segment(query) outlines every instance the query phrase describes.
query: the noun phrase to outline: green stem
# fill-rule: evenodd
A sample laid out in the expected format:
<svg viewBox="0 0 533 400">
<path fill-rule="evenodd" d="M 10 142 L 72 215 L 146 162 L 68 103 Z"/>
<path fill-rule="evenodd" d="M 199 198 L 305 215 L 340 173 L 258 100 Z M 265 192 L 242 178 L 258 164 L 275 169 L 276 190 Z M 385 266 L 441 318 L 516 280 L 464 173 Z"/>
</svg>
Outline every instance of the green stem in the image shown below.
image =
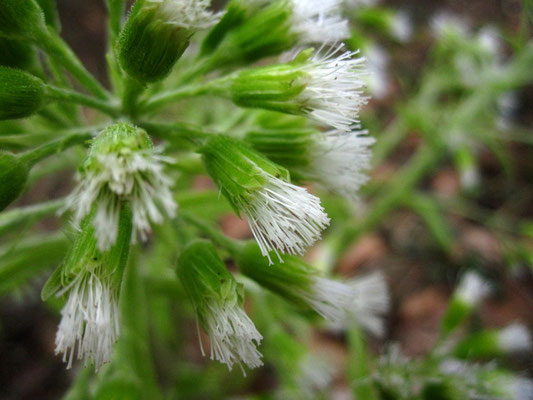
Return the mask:
<svg viewBox="0 0 533 400">
<path fill-rule="evenodd" d="M 138 101 L 139 97 L 143 92 L 146 87 L 134 79 L 130 78 L 126 78 L 124 82 L 124 90 L 122 102 L 122 110 L 125 115 L 135 118 L 138 110 Z"/>
<path fill-rule="evenodd" d="M 9 231 L 15 228 L 19 228 L 39 219 L 48 216 L 52 215 L 58 211 L 65 203 L 65 199 L 58 199 L 35 205 L 17 208 L 0 214 L 0 235 L 4 234 Z"/>
<path fill-rule="evenodd" d="M 213 87 L 209 83 L 204 83 L 200 84 L 193 84 L 165 92 L 153 97 L 144 103 L 141 110 L 145 113 L 156 111 L 168 105 L 185 98 L 193 97 L 203 95 L 209 92 Z"/>
<path fill-rule="evenodd" d="M 372 381 L 372 372 L 369 365 L 369 360 L 368 348 L 360 328 L 356 326 L 351 326 L 348 332 L 349 352 L 350 361 L 348 371 L 348 377 L 353 389 L 354 397 L 360 400 L 378 400 L 378 395 Z"/>
<path fill-rule="evenodd" d="M 63 151 L 68 148 L 75 145 L 84 143 L 93 137 L 88 133 L 76 133 L 45 144 L 23 153 L 19 155 L 19 159 L 23 162 L 27 163 L 30 167 L 42 159 L 55 153 Z"/>
<path fill-rule="evenodd" d="M 109 103 L 108 101 L 95 98 L 69 89 L 55 87 L 53 86 L 47 86 L 47 95 L 50 99 L 63 102 L 80 104 L 103 112 L 113 117 L 118 117 L 119 113 L 116 107 Z"/>
<path fill-rule="evenodd" d="M 108 23 L 109 31 L 109 38 L 111 42 L 110 45 L 113 45 L 120 32 L 122 23 L 122 19 L 125 11 L 126 4 L 126 0 L 107 0 L 106 3 L 109 15 Z"/>
<path fill-rule="evenodd" d="M 103 87 L 86 69 L 68 45 L 61 39 L 57 33 L 50 29 L 38 30 L 35 34 L 35 39 L 38 46 L 42 47 L 45 52 L 54 59 L 67 70 L 90 92 L 97 97 L 102 99 L 106 99 L 110 97 L 108 92 Z"/>
<path fill-rule="evenodd" d="M 197 228 L 202 232 L 208 236 L 216 243 L 227 250 L 232 254 L 236 254 L 240 252 L 242 245 L 241 243 L 225 235 L 218 229 L 201 219 L 196 217 L 189 213 L 182 212 L 181 215 L 187 222 L 193 225 Z"/>
</svg>

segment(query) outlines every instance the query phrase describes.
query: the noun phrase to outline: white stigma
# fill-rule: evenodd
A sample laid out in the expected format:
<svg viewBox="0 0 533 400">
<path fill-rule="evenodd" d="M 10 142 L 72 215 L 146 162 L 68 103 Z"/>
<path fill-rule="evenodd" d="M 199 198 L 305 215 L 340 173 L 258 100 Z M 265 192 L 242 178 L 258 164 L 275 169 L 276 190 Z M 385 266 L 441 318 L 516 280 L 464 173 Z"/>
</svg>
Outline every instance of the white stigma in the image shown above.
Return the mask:
<svg viewBox="0 0 533 400">
<path fill-rule="evenodd" d="M 464 302 L 472 307 L 477 306 L 484 298 L 488 296 L 490 292 L 490 288 L 487 282 L 476 273 L 472 272 L 467 272 L 462 278 L 456 290 L 455 296 L 456 296 Z"/>
<path fill-rule="evenodd" d="M 252 369 L 262 366 L 261 355 L 256 346 L 260 344 L 263 338 L 256 328 L 254 324 L 241 307 L 227 304 L 221 305 L 212 302 L 208 305 L 209 309 L 205 318 L 207 326 L 205 328 L 210 336 L 210 358 L 226 364 L 231 371 L 234 364 L 239 364 L 243 363 Z"/>
<path fill-rule="evenodd" d="M 208 10 L 211 0 L 148 0 L 148 2 L 157 5 L 167 24 L 174 25 L 178 27 L 193 31 L 207 29 L 216 24 L 221 17 L 220 13 L 214 14 Z"/>
<path fill-rule="evenodd" d="M 298 35 L 300 43 L 304 44 L 317 43 L 336 43 L 350 37 L 350 33 L 347 20 L 342 17 L 341 11 L 342 1 L 338 0 L 291 0 L 293 12 L 292 13 L 291 30 Z"/>
<path fill-rule="evenodd" d="M 358 122 L 359 111 L 368 99 L 361 94 L 365 84 L 362 79 L 364 58 L 354 58 L 357 52 L 346 51 L 335 58 L 334 54 L 342 50 L 343 44 L 336 48 L 322 54 L 320 50 L 307 62 L 301 68 L 306 74 L 305 82 L 306 86 L 297 99 L 304 105 L 305 110 L 310 118 L 323 125 L 328 126 L 344 131 L 351 131 Z"/>
<path fill-rule="evenodd" d="M 67 368 L 71 368 L 73 359 L 77 347 L 77 359 L 83 360 L 86 367 L 92 360 L 96 370 L 103 364 L 110 361 L 114 343 L 118 340 L 119 333 L 118 310 L 118 300 L 115 291 L 110 287 L 110 283 L 97 277 L 93 272 L 88 271 L 79 274 L 74 281 L 58 294 L 58 296 L 68 291 L 68 300 L 61 312 L 61 318 L 56 337 L 56 354 L 63 353 L 63 361 L 68 363 Z"/>
<path fill-rule="evenodd" d="M 515 323 L 501 330 L 498 335 L 498 341 L 499 347 L 505 351 L 509 352 L 513 352 L 530 351 L 532 348 L 532 342 L 530 333 L 526 327 L 522 324 L 518 323 Z"/>
<path fill-rule="evenodd" d="M 375 141 L 373 138 L 366 136 L 367 132 L 363 131 L 346 132 L 335 130 L 328 133 L 322 136 L 313 143 L 311 155 L 312 160 L 310 173 L 314 179 L 318 181 L 331 190 L 353 201 L 357 199 L 357 194 L 360 187 L 368 181 L 366 171 L 370 169 L 371 158 L 372 156 L 370 147 Z"/>
<path fill-rule="evenodd" d="M 116 242 L 121 200 L 128 200 L 131 205 L 133 217 L 133 240 L 138 234 L 143 241 L 151 231 L 150 222 L 158 224 L 163 222 L 163 214 L 161 208 L 168 217 L 173 218 L 176 214 L 177 207 L 170 189 L 173 183 L 171 179 L 163 173 L 164 163 L 171 163 L 170 159 L 159 154 L 159 150 L 149 149 L 145 150 L 127 151 L 118 153 L 102 154 L 96 156 L 98 167 L 87 171 L 79 179 L 79 184 L 67 199 L 66 206 L 74 211 L 74 220 L 78 225 L 85 216 L 89 214 L 95 205 L 96 211 L 93 222 L 99 250 L 105 251 Z"/>
<path fill-rule="evenodd" d="M 243 213 L 264 256 L 268 257 L 269 263 L 273 264 L 268 252 L 274 251 L 282 263 L 279 252 L 302 255 L 306 249 L 321 237 L 321 231 L 327 227 L 330 221 L 320 203 L 320 199 L 308 193 L 306 189 L 297 186 L 265 173 L 269 182 L 262 188 L 252 194 L 253 198 L 248 202 L 242 201 L 239 208 Z"/>
</svg>

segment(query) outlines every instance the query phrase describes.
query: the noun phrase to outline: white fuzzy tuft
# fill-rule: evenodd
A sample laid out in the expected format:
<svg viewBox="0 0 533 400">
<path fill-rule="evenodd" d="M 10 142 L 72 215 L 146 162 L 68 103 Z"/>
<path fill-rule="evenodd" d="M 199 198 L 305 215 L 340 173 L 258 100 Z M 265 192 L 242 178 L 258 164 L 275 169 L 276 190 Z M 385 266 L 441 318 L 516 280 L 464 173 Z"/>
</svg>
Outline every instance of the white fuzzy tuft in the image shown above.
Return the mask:
<svg viewBox="0 0 533 400">
<path fill-rule="evenodd" d="M 502 382 L 502 386 L 504 386 L 504 392 L 508 393 L 509 399 L 518 400 L 533 400 L 533 382 L 531 379 L 519 377 L 511 377 Z"/>
<path fill-rule="evenodd" d="M 262 367 L 261 354 L 255 347 L 260 344 L 263 338 L 256 328 L 254 324 L 241 307 L 234 305 L 221 305 L 209 303 L 209 311 L 205 317 L 207 326 L 205 328 L 210 338 L 210 357 L 227 365 L 230 371 L 235 363 L 241 365 L 241 362 L 252 368 Z"/>
<path fill-rule="evenodd" d="M 307 74 L 306 81 L 306 86 L 297 99 L 303 104 L 309 117 L 322 125 L 329 126 L 344 131 L 351 131 L 358 122 L 359 109 L 369 100 L 361 94 L 365 85 L 362 79 L 364 58 L 354 58 L 356 52 L 346 51 L 338 56 L 334 55 L 343 49 L 343 44 L 336 48 L 324 53 L 320 50 L 300 68 Z"/>
<path fill-rule="evenodd" d="M 176 214 L 177 207 L 170 189 L 173 183 L 163 172 L 164 164 L 172 161 L 168 158 L 160 155 L 158 150 L 151 149 L 147 150 L 120 153 L 102 154 L 97 156 L 98 167 L 85 172 L 84 176 L 78 176 L 79 184 L 67 199 L 66 206 L 74 211 L 74 223 L 79 224 L 85 216 L 89 214 L 95 205 L 96 211 L 93 222 L 99 249 L 103 251 L 108 249 L 115 243 L 117 238 L 120 209 L 120 201 L 124 199 L 130 201 L 133 217 L 133 240 L 138 234 L 144 241 L 151 230 L 150 222 L 158 224 L 163 221 L 162 209 L 168 217 L 173 218 Z"/>
<path fill-rule="evenodd" d="M 490 292 L 490 288 L 487 282 L 481 277 L 477 273 L 471 272 L 467 272 L 462 278 L 456 291 L 456 296 L 466 303 L 473 307 L 479 304 L 482 300 L 488 296 Z"/>
<path fill-rule="evenodd" d="M 264 256 L 268 257 L 270 264 L 272 263 L 269 252 L 274 251 L 283 263 L 279 252 L 302 255 L 306 249 L 321 237 L 321 231 L 327 227 L 330 221 L 320 203 L 320 199 L 312 195 L 305 189 L 286 182 L 271 175 L 267 175 L 268 183 L 260 190 L 254 193 L 254 198 L 249 202 L 243 202 L 238 206 L 246 218 Z"/>
<path fill-rule="evenodd" d="M 503 329 L 499 332 L 498 337 L 498 343 L 500 348 L 505 351 L 509 352 L 513 352 L 530 351 L 532 348 L 532 342 L 530 333 L 528 329 L 522 324 L 518 323 L 514 323 Z"/>
<path fill-rule="evenodd" d="M 56 337 L 56 354 L 63 353 L 63 361 L 68 362 L 67 369 L 71 368 L 76 347 L 78 360 L 83 359 L 86 366 L 92 361 L 96 370 L 103 364 L 110 361 L 114 343 L 118 340 L 119 333 L 118 310 L 118 300 L 115 291 L 110 287 L 110 283 L 101 279 L 92 272 L 79 273 L 73 282 L 57 295 L 69 292 L 67 302 L 61 312 L 62 317 L 58 329 Z"/>
<path fill-rule="evenodd" d="M 382 336 L 384 333 L 384 315 L 389 311 L 390 303 L 390 297 L 386 281 L 384 276 L 381 272 L 377 272 L 361 277 L 355 278 L 348 282 L 353 291 L 354 295 L 350 309 L 350 315 L 364 328 L 371 333 L 377 336 Z"/>
<path fill-rule="evenodd" d="M 404 12 L 400 12 L 393 16 L 390 28 L 391 34 L 395 39 L 403 43 L 404 43 L 410 40 L 413 32 L 412 23 L 408 14 Z"/>
<path fill-rule="evenodd" d="M 193 31 L 207 29 L 214 25 L 219 21 L 221 14 L 214 14 L 208 11 L 211 1 L 209 0 L 147 0 L 149 4 L 157 6 L 163 17 L 166 23 L 182 28 Z"/>
<path fill-rule="evenodd" d="M 369 147 L 376 141 L 373 138 L 366 136 L 367 132 L 363 131 L 346 132 L 342 131 L 331 131 L 314 142 L 311 155 L 312 159 L 311 172 L 312 177 L 331 190 L 353 201 L 357 200 L 357 194 L 359 189 L 368 179 L 366 172 L 370 167 L 372 154 Z"/>
<path fill-rule="evenodd" d="M 341 12 L 342 0 L 290 0 L 293 8 L 291 26 L 293 32 L 298 35 L 300 43 L 304 44 L 319 43 L 336 43 L 350 37 L 350 33 L 347 20 L 342 17 Z"/>
</svg>

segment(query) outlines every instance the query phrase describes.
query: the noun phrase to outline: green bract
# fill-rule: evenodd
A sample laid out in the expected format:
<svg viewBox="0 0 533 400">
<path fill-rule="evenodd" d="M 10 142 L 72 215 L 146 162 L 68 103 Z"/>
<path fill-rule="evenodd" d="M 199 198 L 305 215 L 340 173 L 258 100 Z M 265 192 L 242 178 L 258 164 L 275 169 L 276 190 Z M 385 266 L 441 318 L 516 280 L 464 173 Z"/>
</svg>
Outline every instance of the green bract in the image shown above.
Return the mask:
<svg viewBox="0 0 533 400">
<path fill-rule="evenodd" d="M 0 211 L 6 208 L 11 203 L 19 197 L 25 186 L 28 177 L 29 167 L 16 156 L 6 152 L 0 151 Z"/>
<path fill-rule="evenodd" d="M 23 71 L 5 67 L 0 67 L 0 120 L 23 118 L 31 115 L 38 111 L 43 104 L 45 93 L 44 85 L 41 80 Z"/>
<path fill-rule="evenodd" d="M 35 51 L 31 45 L 19 39 L 12 39 L 0 37 L 0 66 L 10 67 L 14 68 L 25 69 L 29 68 L 34 63 L 36 54 Z"/>
</svg>

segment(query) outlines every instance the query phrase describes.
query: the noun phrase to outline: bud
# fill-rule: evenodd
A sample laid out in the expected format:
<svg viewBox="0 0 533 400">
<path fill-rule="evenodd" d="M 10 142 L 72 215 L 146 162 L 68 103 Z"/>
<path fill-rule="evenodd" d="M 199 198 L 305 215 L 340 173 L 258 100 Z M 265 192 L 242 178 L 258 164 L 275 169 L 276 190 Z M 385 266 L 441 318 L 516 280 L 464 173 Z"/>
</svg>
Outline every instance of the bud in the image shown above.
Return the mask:
<svg viewBox="0 0 533 400">
<path fill-rule="evenodd" d="M 256 368 L 262 365 L 261 356 L 256 347 L 262 342 L 262 337 L 242 307 L 244 290 L 242 284 L 237 283 L 222 261 L 211 243 L 204 241 L 197 241 L 187 246 L 180 257 L 178 263 L 178 274 L 185 289 L 194 305 L 199 323 L 209 336 L 210 340 L 210 357 L 227 365 L 230 371 L 234 365 L 242 362 L 251 368 Z"/>
<path fill-rule="evenodd" d="M 488 296 L 490 289 L 487 283 L 477 273 L 471 272 L 467 272 L 462 278 L 458 286 L 451 299 L 443 319 L 441 330 L 442 335 L 447 335 L 465 321 L 472 311 L 484 298 Z"/>
<path fill-rule="evenodd" d="M 59 16 L 58 16 L 56 4 L 56 0 L 35 0 L 39 5 L 44 13 L 45 23 L 49 26 L 56 30 L 59 30 L 60 26 Z"/>
<path fill-rule="evenodd" d="M 45 24 L 43 12 L 37 3 L 33 0 L 2 0 L 0 3 L 0 36 L 5 36 L 15 38 L 31 38 L 33 31 L 38 30 L 45 29 Z"/>
<path fill-rule="evenodd" d="M 322 230 L 329 224 L 329 219 L 325 213 L 318 198 L 310 194 L 303 188 L 290 184 L 287 170 L 275 164 L 249 148 L 239 141 L 222 135 L 218 135 L 211 138 L 201 150 L 207 171 L 238 214 L 242 213 L 248 222 L 264 256 L 271 262 L 269 251 L 274 251 L 281 260 L 279 253 L 301 254 L 319 238 Z"/>
<path fill-rule="evenodd" d="M 31 115 L 38 111 L 41 106 L 42 106 L 45 94 L 44 85 L 42 81 L 28 73 L 23 71 L 0 66 L 0 120 L 23 118 Z"/>
<path fill-rule="evenodd" d="M 382 274 L 377 274 L 344 282 L 326 278 L 315 268 L 295 256 L 284 256 L 284 263 L 276 262 L 268 265 L 265 259 L 260 256 L 261 252 L 255 243 L 248 243 L 235 258 L 240 271 L 263 287 L 281 296 L 295 305 L 303 309 L 312 309 L 331 323 L 335 329 L 343 329 L 350 320 L 355 320 L 362 326 L 371 332 L 379 335 L 383 333 L 383 325 L 382 316 L 388 309 L 388 293 Z"/>
<path fill-rule="evenodd" d="M 252 15 L 243 23 L 228 34 L 218 48 L 213 58 L 215 68 L 216 66 L 246 62 L 252 62 L 261 58 L 277 55 L 298 45 L 317 43 L 325 43 L 332 44 L 337 43 L 349 37 L 348 21 L 341 16 L 341 0 L 275 0 Z"/>
<path fill-rule="evenodd" d="M 108 251 L 102 253 L 98 250 L 91 219 L 95 217 L 93 213 L 84 220 L 79 234 L 61 266 L 51 276 L 43 288 L 41 296 L 45 300 L 53 295 L 58 297 L 67 294 L 67 301 L 61 312 L 61 318 L 56 337 L 56 354 L 62 353 L 64 362 L 68 362 L 67 369 L 71 368 L 75 352 L 77 347 L 77 359 L 83 359 L 85 366 L 92 362 L 97 370 L 103 364 L 110 361 L 114 343 L 118 340 L 119 330 L 118 300 L 123 273 L 128 256 L 132 230 L 130 208 L 124 204 L 119 204 L 120 213 L 119 230 L 116 244 Z"/>
<path fill-rule="evenodd" d="M 251 132 L 246 135 L 245 139 L 257 150 L 264 154 L 273 161 L 291 170 L 291 175 L 319 182 L 325 187 L 351 200 L 355 200 L 359 189 L 367 180 L 366 170 L 370 168 L 371 155 L 370 146 L 374 143 L 374 139 L 367 136 L 367 131 L 346 132 L 333 130 L 324 134 L 308 129 L 280 129 L 274 130 Z"/>
<path fill-rule="evenodd" d="M 28 179 L 29 167 L 16 156 L 8 152 L 0 151 L 0 211 L 4 210 L 7 206 L 17 199 L 24 189 L 27 179 Z"/>
<path fill-rule="evenodd" d="M 256 68 L 242 71 L 212 83 L 213 92 L 231 99 L 236 104 L 243 107 L 260 108 L 298 115 L 304 115 L 320 124 L 349 132 L 358 122 L 359 109 L 366 103 L 367 98 L 362 96 L 363 83 L 362 78 L 364 58 L 354 58 L 355 52 L 347 51 L 338 56 L 333 55 L 342 49 L 342 45 L 326 53 L 317 52 L 311 57 L 311 49 L 301 52 L 291 63 Z"/>
<path fill-rule="evenodd" d="M 454 355 L 459 358 L 486 358 L 496 356 L 507 353 L 528 352 L 532 349 L 531 335 L 525 326 L 519 323 L 515 323 L 501 330 L 489 330 L 476 333 L 461 341 L 454 349 Z"/>
<path fill-rule="evenodd" d="M 159 224 L 163 222 L 163 215 L 173 218 L 176 214 L 177 207 L 170 189 L 173 184 L 172 180 L 164 174 L 164 165 L 172 162 L 172 159 L 162 156 L 161 149 L 154 148 L 150 138 L 144 130 L 125 123 L 110 125 L 93 140 L 88 156 L 78 173 L 78 185 L 66 200 L 66 208 L 70 208 L 74 213 L 74 222 L 79 223 L 94 210 L 95 214 L 93 221 L 99 250 L 106 250 L 116 241 L 119 217 L 119 205 L 121 201 L 129 202 L 133 215 L 133 239 L 138 235 L 145 241 L 151 230 L 151 223 Z"/>
<path fill-rule="evenodd" d="M 24 41 L 16 39 L 11 39 L 0 37 L 0 66 L 22 69 L 29 69 L 35 62 L 36 53 L 31 45 Z"/>
<path fill-rule="evenodd" d="M 196 31 L 208 28 L 217 22 L 218 16 L 207 11 L 210 0 L 138 0 L 135 4 L 131 13 L 120 35 L 118 45 L 119 58 L 121 65 L 128 74 L 142 83 L 159 81 L 168 75 L 174 65 L 188 47 L 190 38 Z"/>
</svg>

